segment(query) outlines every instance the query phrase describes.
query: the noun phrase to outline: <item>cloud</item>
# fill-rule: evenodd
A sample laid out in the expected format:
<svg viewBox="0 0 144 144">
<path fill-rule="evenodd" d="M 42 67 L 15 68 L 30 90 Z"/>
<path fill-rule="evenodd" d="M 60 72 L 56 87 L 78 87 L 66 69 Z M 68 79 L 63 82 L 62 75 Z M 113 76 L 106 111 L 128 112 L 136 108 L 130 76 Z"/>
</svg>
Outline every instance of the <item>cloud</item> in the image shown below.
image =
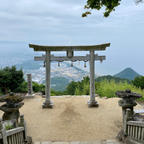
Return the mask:
<svg viewBox="0 0 144 144">
<path fill-rule="evenodd" d="M 104 19 L 103 15 L 104 9 L 97 11 L 93 10 L 91 15 L 86 18 L 82 18 L 81 15 L 84 10 L 83 7 L 87 0 L 11 0 L 0 0 L 1 5 L 0 6 L 0 51 L 1 53 L 4 45 L 7 49 L 5 51 L 9 48 L 14 49 L 22 49 L 20 50 L 28 49 L 28 44 L 33 43 L 47 45 L 73 45 L 80 44 L 84 45 L 89 44 L 96 44 L 108 42 L 112 42 L 111 46 L 105 53 L 108 57 L 102 68 L 103 70 L 109 67 L 115 74 L 117 68 L 121 68 L 121 69 L 127 65 L 135 65 L 138 70 L 142 71 L 141 65 L 137 63 L 142 61 L 144 51 L 143 50 L 143 36 L 144 30 L 143 26 L 144 22 L 144 4 L 135 5 L 134 0 L 122 0 L 121 5 L 117 7 L 115 11 L 111 13 L 110 17 Z M 131 51 L 130 55 L 127 54 Z M 130 58 L 127 60 L 128 56 Z M 12 47 L 9 46 L 12 45 Z"/>
<path fill-rule="evenodd" d="M 15 0 L 11 1 L 7 0 L 3 1 L 1 0 L 0 11 L 0 28 L 1 26 L 0 35 L 0 40 L 11 41 L 36 41 L 42 43 L 47 41 L 52 43 L 56 40 L 61 43 L 67 43 L 67 41 L 71 41 L 71 43 L 89 43 L 97 37 L 97 41 L 101 41 L 101 40 L 105 41 L 107 40 L 106 36 L 111 32 L 111 37 L 113 37 L 116 32 L 121 35 L 122 31 L 128 30 L 135 25 L 142 25 L 144 16 L 142 14 L 144 11 L 143 4 L 136 6 L 134 1 L 122 1 L 121 6 L 117 7 L 115 12 L 112 12 L 109 18 L 104 18 L 103 13 L 104 9 L 100 11 L 93 11 L 92 15 L 86 18 L 82 18 L 81 15 L 84 10 L 83 7 L 86 1 L 80 0 L 79 1 L 75 0 L 68 0 L 70 1 L 64 0 Z"/>
</svg>

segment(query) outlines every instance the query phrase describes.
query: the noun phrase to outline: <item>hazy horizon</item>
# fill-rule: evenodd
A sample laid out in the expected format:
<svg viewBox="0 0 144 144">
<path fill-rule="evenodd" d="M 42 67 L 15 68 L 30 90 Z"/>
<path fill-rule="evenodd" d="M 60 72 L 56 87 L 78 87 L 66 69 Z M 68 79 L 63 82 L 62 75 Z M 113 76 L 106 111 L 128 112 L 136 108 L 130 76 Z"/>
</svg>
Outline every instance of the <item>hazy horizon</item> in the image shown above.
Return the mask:
<svg viewBox="0 0 144 144">
<path fill-rule="evenodd" d="M 1 26 L 0 35 L 0 62 L 1 64 L 3 59 L 10 60 L 11 64 L 17 61 L 30 59 L 38 54 L 28 47 L 28 43 L 32 43 L 46 45 L 92 45 L 106 43 L 111 43 L 111 46 L 107 48 L 106 52 L 98 52 L 99 55 L 106 55 L 106 60 L 101 64 L 100 62 L 96 62 L 96 73 L 106 74 L 110 74 L 112 75 L 128 67 L 130 67 L 140 74 L 144 76 L 144 69 L 142 63 L 144 60 L 143 38 L 144 30 L 143 25 L 144 27 L 144 4 L 142 3 L 138 5 L 135 4 L 134 0 L 122 1 L 120 6 L 116 8 L 114 12 L 111 13 L 110 17 L 106 18 L 103 17 L 103 11 L 92 11 L 92 15 L 91 15 L 86 18 L 82 18 L 81 15 L 84 11 L 83 7 L 86 1 L 80 0 L 79 1 L 73 0 L 65 1 L 67 0 L 42 0 L 44 1 L 36 0 L 23 0 L 19 1 L 17 0 L 11 1 L 7 0 L 3 1 L 1 0 L 0 11 L 0 28 Z M 15 60 L 11 60 L 8 58 L 15 58 Z"/>
</svg>

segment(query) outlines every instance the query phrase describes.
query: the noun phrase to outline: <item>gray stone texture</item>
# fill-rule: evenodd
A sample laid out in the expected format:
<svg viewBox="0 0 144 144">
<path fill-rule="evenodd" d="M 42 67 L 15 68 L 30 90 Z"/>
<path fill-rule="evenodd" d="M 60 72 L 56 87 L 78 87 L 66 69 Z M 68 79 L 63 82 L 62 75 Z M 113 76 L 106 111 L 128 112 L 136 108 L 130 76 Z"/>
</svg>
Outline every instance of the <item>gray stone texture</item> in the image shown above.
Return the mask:
<svg viewBox="0 0 144 144">
<path fill-rule="evenodd" d="M 48 141 L 42 142 L 34 142 L 34 144 L 122 144 L 122 143 L 114 139 L 115 140 L 104 140 L 90 141 L 79 141 L 65 142 L 52 142 Z"/>
</svg>

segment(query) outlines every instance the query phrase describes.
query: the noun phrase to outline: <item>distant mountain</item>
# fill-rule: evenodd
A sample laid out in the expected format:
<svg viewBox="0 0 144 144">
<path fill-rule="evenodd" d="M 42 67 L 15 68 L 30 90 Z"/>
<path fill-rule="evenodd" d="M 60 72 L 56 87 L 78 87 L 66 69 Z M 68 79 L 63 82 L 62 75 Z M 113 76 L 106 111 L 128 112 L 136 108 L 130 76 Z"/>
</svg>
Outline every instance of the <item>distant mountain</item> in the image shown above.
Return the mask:
<svg viewBox="0 0 144 144">
<path fill-rule="evenodd" d="M 52 77 L 51 80 L 51 88 L 57 91 L 64 91 L 69 83 L 70 83 L 71 80 L 68 79 L 64 77 Z M 45 84 L 45 80 L 44 79 L 43 84 Z"/>
<path fill-rule="evenodd" d="M 127 68 L 117 74 L 114 75 L 114 77 L 116 77 L 130 80 L 134 80 L 135 76 L 136 77 L 141 75 L 136 72 L 131 68 Z"/>
</svg>

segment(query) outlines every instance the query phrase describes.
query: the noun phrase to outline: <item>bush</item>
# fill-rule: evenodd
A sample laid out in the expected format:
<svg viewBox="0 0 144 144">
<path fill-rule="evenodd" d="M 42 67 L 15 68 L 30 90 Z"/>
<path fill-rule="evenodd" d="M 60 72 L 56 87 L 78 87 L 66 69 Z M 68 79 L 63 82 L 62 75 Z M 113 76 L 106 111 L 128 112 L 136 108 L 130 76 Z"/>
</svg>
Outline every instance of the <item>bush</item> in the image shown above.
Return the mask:
<svg viewBox="0 0 144 144">
<path fill-rule="evenodd" d="M 116 82 L 112 80 L 110 81 L 105 80 L 101 82 L 100 81 L 100 85 L 99 87 L 96 91 L 97 94 L 99 94 L 99 96 L 104 97 L 109 97 L 107 98 L 116 97 L 115 93 L 116 91 L 129 89 L 134 92 L 141 94 L 143 97 L 141 100 L 143 100 L 144 98 L 144 91 L 141 89 L 136 87 L 132 84 L 130 84 L 127 82 L 122 82 L 116 83 Z"/>
<path fill-rule="evenodd" d="M 70 82 L 66 89 L 67 93 L 67 94 L 72 95 L 74 95 L 77 87 L 77 82 L 72 81 L 71 84 Z"/>
<path fill-rule="evenodd" d="M 10 130 L 14 128 L 14 126 L 10 125 L 6 125 L 5 128 L 6 130 Z"/>
<path fill-rule="evenodd" d="M 139 76 L 141 77 L 136 77 L 132 82 L 135 86 L 139 88 L 144 89 L 144 76 Z"/>
<path fill-rule="evenodd" d="M 16 70 L 16 67 L 14 66 L 10 67 L 5 67 L 4 69 L 0 69 L 0 86 L 2 93 L 7 94 L 5 93 L 11 92 L 9 91 L 15 92 L 15 91 L 24 81 L 23 75 L 23 71 L 21 70 Z"/>
<path fill-rule="evenodd" d="M 120 82 L 113 80 L 105 79 L 101 81 L 98 81 L 100 82 L 95 81 L 95 93 L 99 95 L 101 97 L 107 97 L 109 98 L 116 97 L 115 93 L 116 91 L 129 89 L 133 92 L 135 92 L 141 94 L 143 97 L 142 96 L 141 100 L 144 100 L 144 89 L 143 91 L 142 89 L 135 86 L 131 83 L 128 81 L 118 81 Z M 89 78 L 87 77 L 85 78 L 81 81 L 77 82 L 72 82 L 68 85 L 67 94 L 70 95 L 89 95 L 90 93 L 90 91 Z"/>
<path fill-rule="evenodd" d="M 52 89 L 51 90 L 51 96 L 60 96 L 68 94 L 66 92 L 66 91 L 61 92 L 63 91 L 56 91 Z"/>
<path fill-rule="evenodd" d="M 45 85 L 36 83 L 37 82 L 32 82 L 33 90 L 35 92 L 43 92 L 41 93 L 45 94 Z"/>
<path fill-rule="evenodd" d="M 27 82 L 25 81 L 21 84 L 20 85 L 18 88 L 16 88 L 15 92 L 20 93 L 27 93 L 28 89 Z"/>
</svg>

